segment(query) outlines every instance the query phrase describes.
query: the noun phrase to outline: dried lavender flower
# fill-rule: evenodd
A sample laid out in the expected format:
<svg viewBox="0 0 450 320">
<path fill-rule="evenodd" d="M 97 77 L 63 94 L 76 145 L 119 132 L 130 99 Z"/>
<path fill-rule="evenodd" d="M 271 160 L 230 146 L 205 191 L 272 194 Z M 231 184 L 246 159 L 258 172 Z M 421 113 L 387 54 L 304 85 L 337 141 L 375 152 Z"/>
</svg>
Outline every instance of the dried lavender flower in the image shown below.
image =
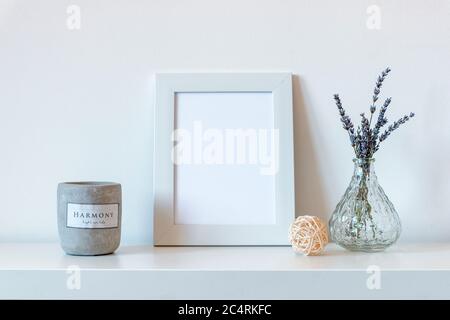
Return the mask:
<svg viewBox="0 0 450 320">
<path fill-rule="evenodd" d="M 385 68 L 387 69 L 383 70 L 381 75 L 379 76 L 378 77 L 375 85 L 373 99 L 373 105 L 378 100 L 378 96 L 381 91 L 381 88 L 384 80 L 391 70 L 390 68 Z"/>
<path fill-rule="evenodd" d="M 372 99 L 372 104 L 370 107 L 370 111 L 371 115 L 370 120 L 370 125 L 372 122 L 372 117 L 373 115 L 376 111 L 376 103 L 379 97 L 378 97 L 381 91 L 381 89 L 383 82 L 391 70 L 390 68 L 385 68 L 387 69 L 383 70 L 381 75 L 379 76 L 378 77 L 376 82 Z"/>
<path fill-rule="evenodd" d="M 401 118 L 393 123 L 393 124 L 389 126 L 387 130 L 381 135 L 379 141 L 380 143 L 388 138 L 392 132 L 399 128 L 402 124 L 403 124 L 410 120 L 409 119 L 414 117 L 415 115 L 414 113 L 410 113 L 410 116 L 406 115 Z"/>
<path fill-rule="evenodd" d="M 373 130 L 372 145 L 373 151 L 372 156 L 379 149 L 379 145 L 377 143 L 378 138 L 380 130 L 383 126 L 387 124 L 388 120 L 385 116 L 386 111 L 392 100 L 392 98 L 387 98 L 384 103 L 379 113 L 378 119 Z"/>
<path fill-rule="evenodd" d="M 387 69 L 383 70 L 381 75 L 379 76 L 378 77 L 375 85 L 373 99 L 373 103 L 374 103 L 378 100 L 378 96 L 381 90 L 382 85 L 384 80 L 391 70 L 390 68 L 385 68 Z"/>
<path fill-rule="evenodd" d="M 385 113 L 386 113 L 388 107 L 392 100 L 392 98 L 387 98 L 384 103 L 381 109 L 380 110 L 377 122 L 375 125 L 375 130 L 373 131 L 378 132 L 379 130 L 379 129 L 385 125 L 387 120 L 385 117 Z"/>
<path fill-rule="evenodd" d="M 355 144 L 354 127 L 354 126 L 351 120 L 346 114 L 341 102 L 340 98 L 338 94 L 335 94 L 334 97 L 335 102 L 338 108 L 339 113 L 341 117 L 341 121 L 345 130 L 348 131 L 349 136 L 351 144 L 354 148 Z"/>
<path fill-rule="evenodd" d="M 367 158 L 370 152 L 370 139 L 371 141 L 370 134 L 370 127 L 369 120 L 366 118 L 364 113 L 363 113 L 361 114 L 360 115 L 362 120 L 361 121 L 362 135 L 360 145 L 360 156 L 363 158 Z"/>
<path fill-rule="evenodd" d="M 353 124 L 350 118 L 346 114 L 338 94 L 334 94 L 334 99 L 339 111 L 341 121 L 344 129 L 348 132 L 351 144 L 355 152 L 356 158 L 371 158 L 379 149 L 380 143 L 386 140 L 390 135 L 390 134 L 416 115 L 412 112 L 408 115 L 404 116 L 392 124 L 380 135 L 380 130 L 389 122 L 385 115 L 388 108 L 392 100 L 391 98 L 387 98 L 380 109 L 377 120 L 373 128 L 372 127 L 372 118 L 376 111 L 376 103 L 379 98 L 379 96 L 383 82 L 391 70 L 390 68 L 386 68 L 377 79 L 372 98 L 372 103 L 369 110 L 370 112 L 370 119 L 367 118 L 363 112 L 361 115 L 361 125 L 357 127 L 356 132 Z"/>
</svg>

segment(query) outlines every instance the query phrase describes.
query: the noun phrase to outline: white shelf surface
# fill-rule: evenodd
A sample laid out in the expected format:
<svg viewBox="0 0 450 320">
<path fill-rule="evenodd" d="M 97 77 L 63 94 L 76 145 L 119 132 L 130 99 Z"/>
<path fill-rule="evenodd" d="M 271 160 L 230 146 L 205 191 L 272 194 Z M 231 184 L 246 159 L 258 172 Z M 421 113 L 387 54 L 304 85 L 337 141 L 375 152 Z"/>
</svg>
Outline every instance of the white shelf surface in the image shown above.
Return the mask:
<svg viewBox="0 0 450 320">
<path fill-rule="evenodd" d="M 288 247 L 175 247 L 123 246 L 113 255 L 90 257 L 66 256 L 57 243 L 27 244 L 0 244 L 0 298 L 37 299 L 45 298 L 114 299 L 267 299 L 363 298 L 387 299 L 394 298 L 450 298 L 450 243 L 399 244 L 381 253 L 360 253 L 350 252 L 330 244 L 322 256 L 308 257 L 296 254 Z M 73 281 L 74 270 L 79 270 L 80 283 L 79 289 L 67 285 L 68 281 Z M 370 284 L 379 275 L 378 285 Z M 374 275 L 373 270 L 380 270 L 379 274 Z"/>
</svg>

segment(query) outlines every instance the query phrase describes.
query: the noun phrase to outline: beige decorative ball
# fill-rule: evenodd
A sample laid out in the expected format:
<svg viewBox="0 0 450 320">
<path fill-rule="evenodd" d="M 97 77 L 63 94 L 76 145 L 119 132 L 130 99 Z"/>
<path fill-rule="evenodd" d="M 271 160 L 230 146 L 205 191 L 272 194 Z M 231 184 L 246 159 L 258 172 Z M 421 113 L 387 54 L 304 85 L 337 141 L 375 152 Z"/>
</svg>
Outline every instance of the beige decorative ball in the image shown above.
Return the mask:
<svg viewBox="0 0 450 320">
<path fill-rule="evenodd" d="M 323 250 L 328 242 L 328 234 L 326 225 L 318 217 L 305 215 L 297 217 L 295 221 L 291 224 L 289 232 L 289 240 L 295 252 L 304 254 L 308 256 L 311 255 L 319 255 Z"/>
</svg>

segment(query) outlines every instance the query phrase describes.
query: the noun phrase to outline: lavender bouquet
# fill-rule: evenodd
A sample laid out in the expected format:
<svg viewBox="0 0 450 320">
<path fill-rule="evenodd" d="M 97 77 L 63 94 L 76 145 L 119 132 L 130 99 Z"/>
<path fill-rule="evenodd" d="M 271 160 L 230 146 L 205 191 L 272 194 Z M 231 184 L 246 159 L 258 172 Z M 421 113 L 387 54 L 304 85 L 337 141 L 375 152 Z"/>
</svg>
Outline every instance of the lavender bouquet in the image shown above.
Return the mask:
<svg viewBox="0 0 450 320">
<path fill-rule="evenodd" d="M 368 117 L 362 112 L 361 116 L 361 122 L 356 129 L 354 124 L 343 108 L 339 95 L 335 94 L 334 99 L 338 109 L 343 127 L 348 133 L 351 145 L 355 153 L 355 170 L 350 185 L 335 210 L 330 220 L 330 228 L 331 238 L 340 245 L 350 250 L 367 251 L 377 251 L 382 250 L 396 241 L 400 234 L 401 229 L 399 217 L 392 204 L 378 183 L 373 167 L 373 156 L 379 149 L 381 144 L 398 128 L 414 117 L 414 113 L 406 115 L 389 125 L 386 116 L 387 110 L 391 103 L 391 98 L 386 99 L 379 110 L 378 116 L 376 118 L 377 104 L 383 83 L 391 70 L 387 67 L 377 79 L 373 94 Z"/>
<path fill-rule="evenodd" d="M 380 133 L 382 128 L 387 125 L 388 121 L 385 115 L 388 108 L 393 98 L 387 98 L 384 102 L 379 112 L 377 120 L 372 129 L 372 122 L 377 109 L 376 103 L 377 103 L 383 82 L 391 70 L 390 68 L 386 68 L 378 78 L 376 82 L 370 107 L 370 115 L 369 120 L 365 115 L 365 113 L 361 113 L 361 123 L 355 131 L 353 123 L 350 118 L 345 112 L 338 94 L 334 94 L 334 99 L 338 109 L 343 127 L 348 133 L 350 140 L 350 142 L 358 159 L 370 159 L 379 150 L 380 144 L 388 138 L 392 132 L 415 116 L 414 112 L 404 116 L 387 127 L 387 128 L 381 135 Z"/>
</svg>

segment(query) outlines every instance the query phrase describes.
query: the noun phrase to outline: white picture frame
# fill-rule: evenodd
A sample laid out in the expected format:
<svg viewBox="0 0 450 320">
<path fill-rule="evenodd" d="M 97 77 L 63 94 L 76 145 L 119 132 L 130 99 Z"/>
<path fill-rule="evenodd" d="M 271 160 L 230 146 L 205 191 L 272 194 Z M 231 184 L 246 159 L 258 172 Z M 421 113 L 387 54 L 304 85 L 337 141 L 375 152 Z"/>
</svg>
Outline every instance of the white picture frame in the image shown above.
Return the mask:
<svg viewBox="0 0 450 320">
<path fill-rule="evenodd" d="M 293 129 L 292 78 L 291 73 L 160 73 L 155 76 L 156 84 L 154 162 L 154 226 L 153 237 L 155 246 L 219 246 L 288 245 L 288 229 L 295 216 Z M 180 123 L 188 123 L 193 119 L 193 112 L 198 114 L 202 121 L 217 123 L 228 128 L 226 120 L 232 128 L 236 125 L 237 119 L 243 123 L 248 120 L 250 126 L 267 125 L 267 132 L 277 133 L 278 160 L 278 168 L 271 178 L 264 179 L 257 176 L 250 165 L 240 167 L 223 165 L 209 166 L 205 165 L 201 168 L 185 165 L 174 165 L 174 131 Z M 244 185 L 251 186 L 246 193 L 234 191 L 233 182 L 238 190 Z M 226 113 L 233 111 L 234 115 L 230 116 Z M 256 128 L 262 133 L 265 128 Z M 190 195 L 197 200 L 190 201 Z M 259 112 L 251 116 L 255 109 Z M 226 191 L 219 188 L 223 185 Z M 260 210 L 263 216 L 257 215 Z M 243 174 L 241 179 L 239 169 Z M 184 122 L 182 116 L 187 118 Z"/>
</svg>

